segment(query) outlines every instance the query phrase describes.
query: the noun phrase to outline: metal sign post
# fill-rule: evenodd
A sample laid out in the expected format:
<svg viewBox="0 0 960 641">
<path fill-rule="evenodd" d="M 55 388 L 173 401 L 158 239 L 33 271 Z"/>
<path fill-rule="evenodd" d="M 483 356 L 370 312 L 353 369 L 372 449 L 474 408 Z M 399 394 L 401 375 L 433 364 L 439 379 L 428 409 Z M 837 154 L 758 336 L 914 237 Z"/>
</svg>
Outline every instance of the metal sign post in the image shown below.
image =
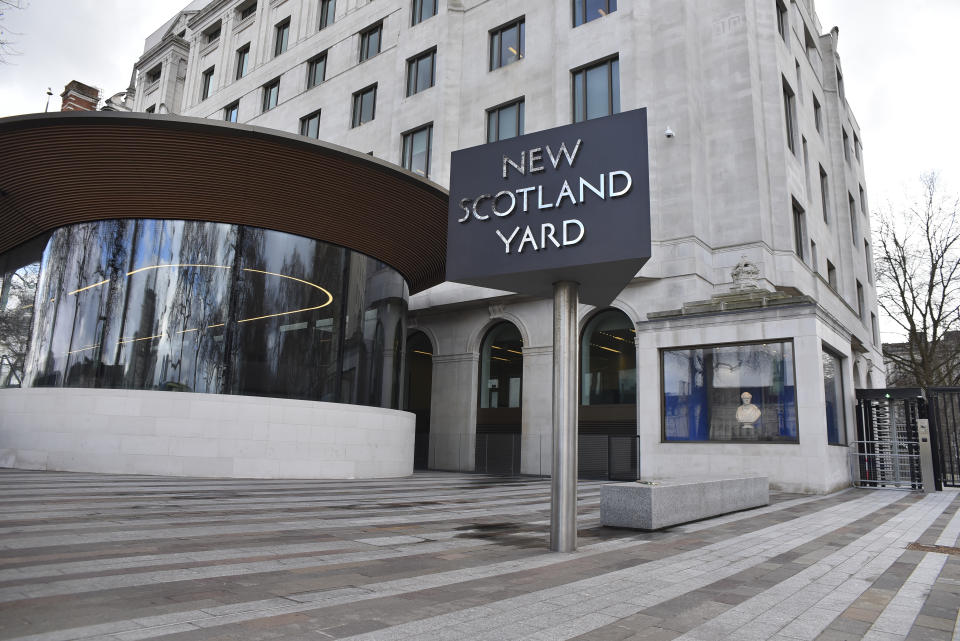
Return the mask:
<svg viewBox="0 0 960 641">
<path fill-rule="evenodd" d="M 554 282 L 553 341 L 553 452 L 552 461 L 550 550 L 558 552 L 574 552 L 577 546 L 577 458 L 578 402 L 577 394 L 578 346 L 577 331 L 578 283 L 567 281 Z"/>
</svg>

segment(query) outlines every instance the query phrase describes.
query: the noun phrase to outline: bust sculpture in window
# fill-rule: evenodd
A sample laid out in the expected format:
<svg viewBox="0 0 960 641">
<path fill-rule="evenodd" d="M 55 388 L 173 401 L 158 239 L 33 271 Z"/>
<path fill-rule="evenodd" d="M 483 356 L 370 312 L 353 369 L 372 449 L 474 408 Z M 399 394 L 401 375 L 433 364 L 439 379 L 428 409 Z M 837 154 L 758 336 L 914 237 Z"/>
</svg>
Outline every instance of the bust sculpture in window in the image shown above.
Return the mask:
<svg viewBox="0 0 960 641">
<path fill-rule="evenodd" d="M 736 414 L 736 418 L 741 428 L 753 428 L 755 423 L 760 419 L 761 413 L 760 408 L 752 403 L 752 396 L 748 391 L 741 394 L 741 404 L 737 409 Z"/>
</svg>

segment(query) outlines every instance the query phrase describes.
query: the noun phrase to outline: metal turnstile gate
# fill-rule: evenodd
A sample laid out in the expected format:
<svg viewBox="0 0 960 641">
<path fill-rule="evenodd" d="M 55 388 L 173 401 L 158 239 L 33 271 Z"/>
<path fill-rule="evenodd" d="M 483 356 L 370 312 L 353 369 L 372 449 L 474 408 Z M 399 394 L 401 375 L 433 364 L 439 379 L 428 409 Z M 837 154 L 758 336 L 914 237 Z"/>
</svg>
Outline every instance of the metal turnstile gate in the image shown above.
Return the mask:
<svg viewBox="0 0 960 641">
<path fill-rule="evenodd" d="M 857 440 L 851 444 L 851 475 L 857 487 L 892 488 L 918 490 L 924 487 L 921 472 L 920 438 L 918 434 L 918 419 L 925 418 L 926 406 L 922 390 L 917 388 L 878 390 L 857 390 Z"/>
</svg>

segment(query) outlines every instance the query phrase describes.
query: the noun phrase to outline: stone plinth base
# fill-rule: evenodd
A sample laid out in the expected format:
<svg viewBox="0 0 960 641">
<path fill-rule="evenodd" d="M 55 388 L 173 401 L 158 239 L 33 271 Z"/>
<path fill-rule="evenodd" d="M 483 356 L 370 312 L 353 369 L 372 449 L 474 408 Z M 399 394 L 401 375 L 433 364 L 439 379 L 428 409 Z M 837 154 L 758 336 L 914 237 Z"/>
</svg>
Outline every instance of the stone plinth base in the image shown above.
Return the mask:
<svg viewBox="0 0 960 641">
<path fill-rule="evenodd" d="M 767 477 L 751 476 L 735 478 L 716 478 L 693 480 L 667 480 L 644 483 L 637 482 L 610 484 L 602 486 L 601 503 L 601 525 L 648 530 L 653 530 L 731 512 L 769 504 L 769 486 Z"/>
</svg>

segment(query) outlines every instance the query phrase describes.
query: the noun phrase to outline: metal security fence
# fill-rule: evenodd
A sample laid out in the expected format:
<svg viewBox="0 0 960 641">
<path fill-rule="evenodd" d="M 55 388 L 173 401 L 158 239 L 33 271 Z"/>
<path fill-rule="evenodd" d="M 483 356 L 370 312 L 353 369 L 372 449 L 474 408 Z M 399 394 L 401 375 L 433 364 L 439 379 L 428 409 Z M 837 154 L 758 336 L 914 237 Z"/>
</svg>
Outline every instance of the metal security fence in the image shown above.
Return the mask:
<svg viewBox="0 0 960 641">
<path fill-rule="evenodd" d="M 922 391 L 918 389 L 901 389 L 897 390 L 857 390 L 858 405 L 857 418 L 857 440 L 851 443 L 850 453 L 853 479 L 856 486 L 913 489 L 920 489 L 922 485 L 917 422 L 925 408 Z"/>
<path fill-rule="evenodd" d="M 552 436 L 525 436 L 515 433 L 480 433 L 430 434 L 429 469 L 511 476 L 523 473 L 549 477 L 552 456 Z M 578 438 L 578 476 L 585 479 L 634 480 L 639 479 L 639 437 L 634 435 L 581 434 Z"/>
<path fill-rule="evenodd" d="M 934 442 L 934 463 L 943 486 L 960 487 L 960 388 L 928 388 L 926 392 L 928 403 L 928 417 L 930 421 L 931 436 Z"/>
</svg>

